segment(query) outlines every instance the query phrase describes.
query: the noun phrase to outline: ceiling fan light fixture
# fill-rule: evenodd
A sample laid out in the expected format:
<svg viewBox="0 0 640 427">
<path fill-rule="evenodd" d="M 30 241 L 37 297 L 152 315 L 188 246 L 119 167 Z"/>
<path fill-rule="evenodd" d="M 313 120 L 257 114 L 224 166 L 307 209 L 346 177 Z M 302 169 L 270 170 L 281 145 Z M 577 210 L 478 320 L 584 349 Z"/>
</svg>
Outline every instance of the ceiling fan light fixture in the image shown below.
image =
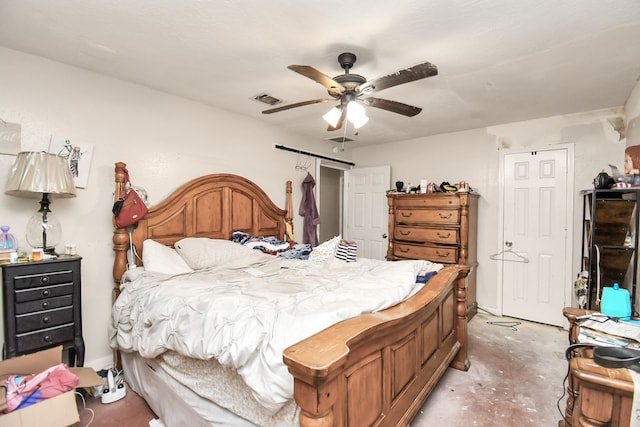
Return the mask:
<svg viewBox="0 0 640 427">
<path fill-rule="evenodd" d="M 323 115 L 323 119 L 332 127 L 336 127 L 340 118 L 342 113 L 340 107 L 336 106 Z"/>
<path fill-rule="evenodd" d="M 357 129 L 363 126 L 367 123 L 369 119 L 363 106 L 355 101 L 352 101 L 347 104 L 347 119 L 353 124 L 355 129 Z"/>
</svg>

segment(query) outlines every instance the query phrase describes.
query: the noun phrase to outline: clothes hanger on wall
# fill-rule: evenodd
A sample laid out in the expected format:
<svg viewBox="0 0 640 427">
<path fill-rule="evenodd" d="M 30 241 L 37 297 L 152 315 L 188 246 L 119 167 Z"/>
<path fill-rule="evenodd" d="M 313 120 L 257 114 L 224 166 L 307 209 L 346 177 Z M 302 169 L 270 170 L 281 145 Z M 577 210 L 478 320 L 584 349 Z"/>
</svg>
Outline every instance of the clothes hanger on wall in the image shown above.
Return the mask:
<svg viewBox="0 0 640 427">
<path fill-rule="evenodd" d="M 493 260 L 505 261 L 512 262 L 529 263 L 531 261 L 526 257 L 519 254 L 512 249 L 512 242 L 508 241 L 504 243 L 506 244 L 507 248 L 495 254 L 489 256 L 489 258 Z"/>
<path fill-rule="evenodd" d="M 298 171 L 306 172 L 311 165 L 311 160 L 307 158 L 306 157 L 306 161 L 302 161 L 300 158 L 300 153 L 298 153 L 297 161 L 296 162 L 295 169 Z"/>
</svg>

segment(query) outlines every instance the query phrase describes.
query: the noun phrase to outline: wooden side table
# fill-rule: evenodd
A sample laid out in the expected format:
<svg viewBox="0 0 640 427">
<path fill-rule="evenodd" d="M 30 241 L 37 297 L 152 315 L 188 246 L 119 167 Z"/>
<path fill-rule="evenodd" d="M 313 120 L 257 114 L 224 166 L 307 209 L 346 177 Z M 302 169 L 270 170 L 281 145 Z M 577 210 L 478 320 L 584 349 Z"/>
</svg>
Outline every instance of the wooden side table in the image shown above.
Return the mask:
<svg viewBox="0 0 640 427">
<path fill-rule="evenodd" d="M 2 271 L 4 322 L 4 357 L 9 358 L 58 345 L 69 351 L 69 366 L 84 366 L 85 347 L 82 332 L 81 299 L 81 257 L 61 255 L 58 259 L 33 262 L 23 262 L 1 265 Z"/>
<path fill-rule="evenodd" d="M 569 362 L 568 395 L 565 413 L 565 420 L 559 420 L 559 427 L 595 426 L 615 426 L 626 427 L 630 425 L 634 388 L 633 381 L 628 369 L 624 368 L 613 369 L 600 366 L 591 357 L 591 350 L 579 349 L 574 352 Z M 591 312 L 587 310 L 572 308 L 564 308 L 563 313 L 570 323 L 570 343 L 576 343 L 578 332 L 577 317 Z"/>
</svg>

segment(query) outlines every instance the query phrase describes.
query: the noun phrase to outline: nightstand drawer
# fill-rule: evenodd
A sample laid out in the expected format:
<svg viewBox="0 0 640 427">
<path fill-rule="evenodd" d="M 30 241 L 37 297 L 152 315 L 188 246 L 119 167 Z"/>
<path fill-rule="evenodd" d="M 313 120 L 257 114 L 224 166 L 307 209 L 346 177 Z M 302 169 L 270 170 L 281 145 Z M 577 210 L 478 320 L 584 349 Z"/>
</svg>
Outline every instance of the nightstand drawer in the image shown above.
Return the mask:
<svg viewBox="0 0 640 427">
<path fill-rule="evenodd" d="M 442 244 L 450 244 L 454 245 L 459 243 L 458 233 L 458 229 L 444 229 L 424 228 L 401 226 L 396 226 L 394 229 L 394 238 L 397 240 L 401 240 L 421 243 L 426 242 Z"/>
<path fill-rule="evenodd" d="M 395 216 L 397 223 L 402 224 L 458 224 L 460 220 L 460 211 L 456 209 L 442 209 L 438 210 L 432 209 L 424 209 L 420 210 L 416 209 L 412 210 L 398 209 Z"/>
<path fill-rule="evenodd" d="M 16 316 L 16 330 L 19 334 L 27 332 L 36 331 L 45 328 L 49 328 L 67 323 L 72 323 L 74 319 L 73 316 L 74 315 L 72 306 L 59 309 L 42 311 L 35 313 L 20 315 Z"/>
<path fill-rule="evenodd" d="M 72 306 L 73 302 L 73 298 L 72 295 L 63 296 L 50 298 L 16 304 L 15 310 L 17 315 L 63 307 Z"/>
<path fill-rule="evenodd" d="M 50 346 L 55 343 L 70 341 L 74 339 L 74 328 L 73 324 L 70 324 L 48 329 L 32 333 L 21 334 L 17 335 L 17 352 L 25 352 L 38 349 L 44 347 Z"/>
<path fill-rule="evenodd" d="M 398 257 L 410 259 L 422 259 L 440 263 L 456 263 L 458 258 L 458 250 L 456 247 L 436 246 L 427 246 L 419 245 L 403 244 L 396 242 L 394 248 L 394 255 Z"/>
<path fill-rule="evenodd" d="M 73 284 L 69 282 L 69 284 L 41 287 L 18 291 L 15 292 L 15 299 L 16 303 L 20 303 L 35 300 L 73 294 Z"/>
<path fill-rule="evenodd" d="M 39 274 L 19 276 L 14 277 L 14 286 L 16 290 L 65 283 L 73 283 L 73 272 L 70 270 L 64 270 L 66 271 L 48 272 Z"/>
</svg>

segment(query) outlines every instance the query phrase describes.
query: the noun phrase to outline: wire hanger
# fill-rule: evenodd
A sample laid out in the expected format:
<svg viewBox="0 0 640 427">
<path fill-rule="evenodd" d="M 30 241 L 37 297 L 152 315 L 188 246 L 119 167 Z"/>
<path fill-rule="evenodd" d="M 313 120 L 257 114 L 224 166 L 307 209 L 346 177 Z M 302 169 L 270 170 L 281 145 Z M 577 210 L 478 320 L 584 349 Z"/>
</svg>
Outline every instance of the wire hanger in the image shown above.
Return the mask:
<svg viewBox="0 0 640 427">
<path fill-rule="evenodd" d="M 307 161 L 302 162 L 300 158 L 300 153 L 298 153 L 298 156 L 296 162 L 295 169 L 298 171 L 307 171 L 311 164 L 311 162 L 308 158 Z"/>
<path fill-rule="evenodd" d="M 512 246 L 513 244 L 510 240 L 504 243 L 508 248 L 492 255 L 491 254 L 489 258 L 493 260 L 505 261 L 512 262 L 529 263 L 530 261 L 528 258 L 513 251 Z M 513 255 L 515 258 L 508 259 L 506 256 Z"/>
</svg>

